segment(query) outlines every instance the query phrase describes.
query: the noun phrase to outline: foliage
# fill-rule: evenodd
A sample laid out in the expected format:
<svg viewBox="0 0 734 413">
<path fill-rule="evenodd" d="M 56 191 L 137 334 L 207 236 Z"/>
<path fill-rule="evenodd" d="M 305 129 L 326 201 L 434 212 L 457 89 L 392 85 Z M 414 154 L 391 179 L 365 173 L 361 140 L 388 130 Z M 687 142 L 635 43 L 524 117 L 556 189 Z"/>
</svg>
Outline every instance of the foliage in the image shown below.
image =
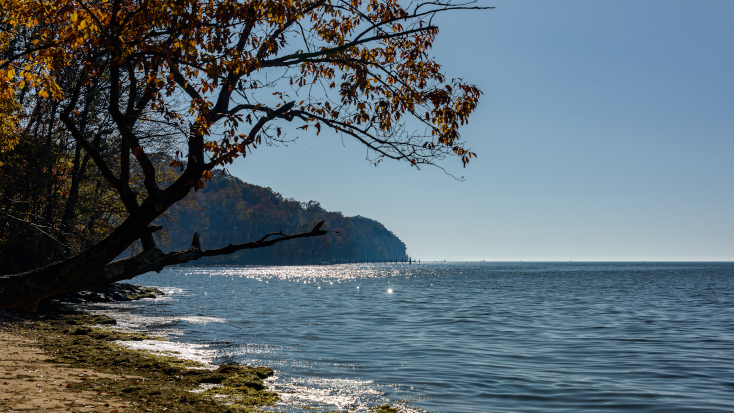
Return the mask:
<svg viewBox="0 0 734 413">
<path fill-rule="evenodd" d="M 39 251 L 43 244 L 30 238 L 43 237 L 60 245 L 58 255 L 50 254 L 51 260 L 65 259 L 14 278 L 0 276 L 0 303 L 17 307 L 100 279 L 88 275 L 100 270 L 104 280 L 131 278 L 134 273 L 201 258 L 203 253 L 191 250 L 162 254 L 153 235 L 161 227 L 152 225 L 172 207 L 212 179 L 214 170 L 251 153 L 260 144 L 292 140 L 285 131 L 297 129 L 318 134 L 328 130 L 364 144 L 374 165 L 385 159 L 404 161 L 412 166 L 435 165 L 447 157 L 457 157 L 465 167 L 474 156 L 458 132 L 477 106 L 481 91 L 461 79 L 448 79 L 429 52 L 438 31 L 433 19 L 437 13 L 478 8 L 445 0 L 420 3 L 391 0 L 180 0 L 59 0 L 0 0 L 0 162 L 13 164 L 2 171 L 3 219 L 7 225 L 26 225 L 27 244 Z M 221 254 L 273 245 L 281 241 L 270 239 L 206 253 Z M 134 244 L 142 251 L 138 259 L 115 265 L 110 262 Z M 277 239 L 290 240 L 326 235 L 317 224 L 311 231 Z M 288 173 L 288 167 L 272 163 L 273 173 Z M 14 231 L 0 232 L 2 242 L 8 243 Z"/>
<path fill-rule="evenodd" d="M 262 234 L 274 232 L 295 233 L 311 228 L 317 222 L 324 220 L 332 232 L 324 237 L 296 240 L 266 249 L 243 251 L 230 255 L 202 259 L 200 264 L 287 264 L 325 262 L 348 262 L 370 260 L 407 260 L 405 244 L 379 222 L 361 217 L 346 217 L 338 212 L 327 212 L 315 201 L 299 202 L 291 198 L 286 198 L 271 189 L 245 183 L 235 177 L 215 175 L 211 182 L 192 198 L 192 202 L 174 206 L 167 218 L 171 221 L 170 248 L 177 250 L 187 248 L 190 234 L 197 232 L 201 235 L 203 248 L 213 248 L 259 238 Z"/>
<path fill-rule="evenodd" d="M 313 126 L 319 134 L 323 125 L 359 139 L 379 157 L 401 158 L 414 164 L 429 163 L 450 151 L 467 163 L 474 154 L 461 145 L 458 130 L 475 108 L 481 91 L 456 79 L 447 82 L 438 65 L 427 54 L 439 29 L 429 21 L 436 12 L 460 8 L 445 2 L 414 4 L 412 12 L 395 0 L 311 1 L 213 1 L 191 0 L 176 2 L 162 0 L 139 2 L 134 0 L 90 2 L 66 1 L 50 4 L 36 0 L 6 0 L 3 8 L 5 33 L 27 41 L 18 57 L 1 62 L 6 78 L 17 91 L 30 86 L 39 89 L 39 96 L 64 99 L 63 84 L 70 80 L 82 85 L 107 74 L 112 82 L 111 103 L 113 117 L 125 114 L 129 124 L 142 118 L 142 111 L 147 107 L 167 121 L 192 122 L 192 133 L 209 137 L 202 143 L 212 166 L 228 163 L 271 133 L 280 136 L 280 127 L 270 131 L 264 124 L 274 119 L 301 120 L 303 130 Z M 427 135 L 406 132 L 399 120 L 411 115 L 427 129 Z M 70 61 L 78 72 L 76 79 L 60 79 L 58 74 L 69 68 Z M 239 134 L 239 123 L 257 124 L 250 134 Z M 145 148 L 136 144 L 130 149 L 142 161 Z M 267 71 L 280 75 L 272 81 L 259 75 Z M 182 95 L 189 101 L 186 105 L 171 97 Z M 128 93 L 127 108 L 118 106 Z M 323 94 L 311 93 L 315 86 L 323 89 Z M 229 105 L 233 98 L 240 101 L 234 108 Z M 130 136 L 122 139 L 139 144 Z M 123 84 L 130 88 L 126 93 L 119 85 Z"/>
<path fill-rule="evenodd" d="M 18 142 L 18 135 L 16 127 L 17 121 L 17 113 L 19 110 L 17 102 L 9 96 L 3 96 L 0 92 L 0 155 L 13 149 Z"/>
<path fill-rule="evenodd" d="M 29 270 L 75 254 L 106 236 L 123 217 L 124 209 L 115 192 L 105 183 L 104 179 L 89 162 L 89 156 L 83 156 L 81 148 L 67 132 L 57 123 L 52 121 L 55 103 L 35 98 L 25 104 L 33 119 L 14 132 L 18 142 L 13 149 L 0 154 L 0 251 L 0 259 L 4 264 L 0 273 L 15 273 Z M 104 156 L 111 156 L 103 151 Z"/>
</svg>

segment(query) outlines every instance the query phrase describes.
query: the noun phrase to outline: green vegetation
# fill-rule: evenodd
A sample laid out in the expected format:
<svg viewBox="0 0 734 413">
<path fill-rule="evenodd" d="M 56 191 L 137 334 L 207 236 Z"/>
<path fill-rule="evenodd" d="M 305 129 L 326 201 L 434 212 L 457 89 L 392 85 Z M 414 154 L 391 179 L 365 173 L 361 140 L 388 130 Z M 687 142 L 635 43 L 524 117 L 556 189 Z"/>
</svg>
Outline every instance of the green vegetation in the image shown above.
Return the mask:
<svg viewBox="0 0 734 413">
<path fill-rule="evenodd" d="M 217 248 L 258 239 L 267 233 L 280 231 L 290 234 L 309 231 L 319 221 L 325 220 L 326 227 L 333 231 L 326 236 L 300 239 L 275 245 L 266 249 L 244 250 L 230 255 L 202 258 L 196 263 L 205 265 L 302 264 L 328 262 L 343 262 L 407 260 L 406 246 L 397 236 L 378 222 L 361 216 L 345 217 L 339 212 L 325 211 L 317 201 L 299 202 L 292 198 L 286 198 L 271 189 L 246 183 L 235 177 L 217 174 L 204 188 L 170 209 L 167 215 L 159 220 L 165 229 L 160 235 L 163 246 L 168 250 L 187 250 L 190 246 L 193 233 L 198 231 L 202 240 L 202 248 Z M 15 273 L 32 269 L 40 263 L 48 264 L 54 260 L 65 257 L 68 250 L 50 236 L 36 236 L 43 228 L 34 227 L 25 222 L 11 220 L 0 226 L 0 258 L 5 263 L 0 273 Z M 45 191 L 46 183 L 40 175 L 28 179 L 28 184 L 12 190 L 25 195 L 17 199 L 33 199 L 32 191 Z M 19 202 L 14 204 L 7 203 L 6 210 L 28 208 L 28 214 L 36 216 L 47 214 L 48 203 Z M 79 214 L 78 217 L 88 216 L 89 222 L 82 224 L 81 228 L 100 228 L 101 223 L 116 219 L 114 214 L 106 214 L 104 220 L 94 214 Z M 93 235 L 79 232 L 75 234 L 83 239 L 75 248 L 87 245 Z M 76 207 L 94 203 L 90 198 Z M 129 251 L 132 255 L 140 249 L 134 246 Z M 7 195 L 10 188 L 3 188 L 0 179 L 0 187 Z M 9 168 L 12 164 L 7 162 L 3 167 Z M 56 210 L 63 210 L 63 202 Z"/>
<path fill-rule="evenodd" d="M 376 413 L 398 413 L 398 410 L 388 405 L 380 405 L 382 406 L 378 406 L 371 409 L 371 412 Z"/>
<path fill-rule="evenodd" d="M 198 231 L 202 240 L 202 248 L 215 248 L 259 239 L 263 234 L 281 231 L 288 234 L 307 231 L 320 221 L 325 220 L 325 226 L 336 233 L 330 233 L 326 236 L 300 239 L 275 245 L 266 249 L 244 250 L 233 254 L 199 259 L 198 264 L 220 265 L 225 264 L 296 264 L 320 262 L 339 262 L 408 259 L 405 244 L 395 235 L 378 222 L 364 217 L 345 217 L 339 212 L 325 211 L 317 201 L 299 202 L 292 198 L 286 198 L 271 189 L 246 183 L 235 177 L 217 174 L 201 191 L 191 195 L 190 201 L 180 203 L 172 208 L 168 217 L 169 223 L 161 222 L 166 227 L 174 227 L 167 235 L 172 250 L 182 250 L 190 247 L 192 234 Z"/>
</svg>

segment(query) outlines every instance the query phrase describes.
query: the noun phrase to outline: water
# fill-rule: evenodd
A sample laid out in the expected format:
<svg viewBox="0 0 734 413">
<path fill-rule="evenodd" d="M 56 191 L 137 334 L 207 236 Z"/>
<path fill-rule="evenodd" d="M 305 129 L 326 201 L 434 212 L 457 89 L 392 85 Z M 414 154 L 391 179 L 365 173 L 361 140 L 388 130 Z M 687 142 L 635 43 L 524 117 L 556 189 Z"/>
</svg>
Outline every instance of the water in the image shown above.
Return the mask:
<svg viewBox="0 0 734 413">
<path fill-rule="evenodd" d="M 119 319 L 124 326 L 166 336 L 182 354 L 214 363 L 230 361 L 275 368 L 277 375 L 271 386 L 282 394 L 281 411 L 303 411 L 304 406 L 343 411 L 366 411 L 371 406 L 390 403 L 404 411 L 467 412 L 533 412 L 624 411 L 657 412 L 734 412 L 734 263 L 428 263 L 319 266 L 309 267 L 176 268 L 135 278 L 137 283 L 159 287 L 169 292 L 166 298 L 101 307 L 103 311 Z"/>
</svg>

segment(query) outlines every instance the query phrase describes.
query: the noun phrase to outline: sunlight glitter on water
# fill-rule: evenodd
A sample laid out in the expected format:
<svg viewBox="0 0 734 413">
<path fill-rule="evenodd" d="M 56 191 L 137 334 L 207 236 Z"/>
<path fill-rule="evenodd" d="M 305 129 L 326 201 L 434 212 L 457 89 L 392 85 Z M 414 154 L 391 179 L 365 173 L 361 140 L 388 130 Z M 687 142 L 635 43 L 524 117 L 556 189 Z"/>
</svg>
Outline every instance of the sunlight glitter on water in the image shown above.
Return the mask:
<svg viewBox="0 0 734 413">
<path fill-rule="evenodd" d="M 115 343 L 134 350 L 141 350 L 164 356 L 175 357 L 181 359 L 199 362 L 205 364 L 206 368 L 213 369 L 217 367 L 211 363 L 217 353 L 215 350 L 207 349 L 200 345 L 196 345 L 187 343 L 180 343 L 156 340 L 126 341 L 117 340 Z"/>
<path fill-rule="evenodd" d="M 345 410 L 349 412 L 372 412 L 372 406 L 390 403 L 391 401 L 381 387 L 372 380 L 366 380 L 335 378 L 310 378 L 292 379 L 286 382 L 277 375 L 265 381 L 269 390 L 280 394 L 281 400 L 275 408 L 265 409 L 289 413 L 302 412 L 306 410 L 324 409 L 331 410 L 335 408 L 341 411 Z M 400 413 L 425 413 L 425 411 L 406 403 L 398 403 L 393 405 Z"/>
<path fill-rule="evenodd" d="M 347 410 L 351 412 L 368 412 L 370 407 L 391 402 L 386 393 L 387 387 L 379 385 L 372 380 L 348 379 L 344 378 L 290 377 L 282 374 L 279 368 L 313 369 L 314 364 L 298 360 L 282 360 L 285 364 L 272 358 L 298 349 L 260 344 L 240 343 L 235 347 L 220 348 L 216 345 L 186 343 L 152 340 L 138 341 L 117 341 L 116 343 L 131 349 L 148 351 L 156 354 L 200 362 L 213 369 L 219 363 L 234 362 L 244 365 L 263 365 L 262 357 L 270 358 L 269 367 L 275 368 L 277 375 L 265 381 L 269 389 L 279 394 L 282 399 L 275 410 L 290 413 L 319 408 L 330 410 Z M 193 316 L 152 316 L 137 314 L 131 310 L 153 304 L 175 301 L 205 292 L 168 287 L 162 289 L 167 295 L 158 298 L 135 302 L 99 305 L 92 312 L 110 315 L 118 321 L 118 325 L 111 328 L 129 331 L 142 330 L 151 336 L 175 337 L 184 334 L 176 328 L 187 324 L 205 326 L 215 323 L 229 323 L 227 319 L 219 317 Z M 274 272 L 259 268 L 216 269 L 215 273 L 224 277 L 233 277 L 234 272 L 237 276 L 265 282 L 269 279 L 280 281 L 294 281 L 300 284 L 313 284 L 318 290 L 322 284 L 335 287 L 341 283 L 367 277 L 375 278 L 364 267 L 348 274 L 321 271 L 322 267 L 315 267 L 303 273 L 303 268 L 283 267 Z M 425 411 L 403 403 L 397 408 L 400 413 L 421 413 Z M 187 275 L 200 276 L 197 268 L 188 268 Z M 376 278 L 390 278 L 389 270 Z M 340 368 L 354 368 L 354 365 L 339 365 L 331 363 Z M 207 275 L 213 276 L 210 268 Z"/>
<path fill-rule="evenodd" d="M 690 411 L 731 412 L 734 401 L 731 396 L 734 292 L 734 263 L 659 263 L 655 264 L 563 263 L 425 263 L 421 265 L 346 264 L 333 266 L 209 268 L 180 267 L 144 275 L 135 280 L 146 285 L 184 287 L 161 299 L 108 307 L 104 309 L 141 315 L 127 319 L 135 330 L 161 335 L 161 329 L 174 340 L 200 344 L 214 363 L 234 362 L 274 368 L 277 376 L 272 385 L 289 402 L 273 409 L 290 413 L 316 409 L 323 411 L 364 411 L 386 403 L 400 410 L 475 413 L 517 411 L 566 412 L 570 411 L 637 412 Z"/>
<path fill-rule="evenodd" d="M 394 264 L 339 264 L 341 265 L 317 266 L 286 266 L 262 267 L 258 266 L 246 267 L 228 267 L 212 268 L 208 267 L 194 268 L 186 268 L 185 275 L 199 275 L 213 277 L 221 276 L 235 278 L 249 278 L 261 281 L 266 281 L 270 279 L 288 280 L 306 283 L 321 282 L 336 282 L 369 278 L 387 278 L 399 275 L 403 275 L 412 268 L 406 265 L 406 269 L 396 268 Z"/>
<path fill-rule="evenodd" d="M 92 313 L 103 314 L 112 317 L 117 321 L 117 324 L 110 328 L 126 331 L 141 330 L 139 329 L 149 330 L 146 334 L 157 337 L 166 337 L 179 336 L 184 333 L 175 327 L 182 322 L 191 324 L 204 326 L 213 323 L 227 323 L 226 319 L 217 317 L 195 316 L 146 316 L 135 314 L 121 310 L 105 309 L 103 310 L 87 310 Z"/>
<path fill-rule="evenodd" d="M 348 409 L 352 411 L 359 411 L 365 408 L 366 399 L 373 399 L 384 394 L 376 389 L 373 381 L 342 379 L 327 379 L 321 378 L 293 379 L 287 382 L 282 381 L 276 376 L 269 383 L 269 389 L 278 393 L 281 397 L 282 405 L 298 408 L 318 406 L 331 406 L 340 409 Z"/>
</svg>

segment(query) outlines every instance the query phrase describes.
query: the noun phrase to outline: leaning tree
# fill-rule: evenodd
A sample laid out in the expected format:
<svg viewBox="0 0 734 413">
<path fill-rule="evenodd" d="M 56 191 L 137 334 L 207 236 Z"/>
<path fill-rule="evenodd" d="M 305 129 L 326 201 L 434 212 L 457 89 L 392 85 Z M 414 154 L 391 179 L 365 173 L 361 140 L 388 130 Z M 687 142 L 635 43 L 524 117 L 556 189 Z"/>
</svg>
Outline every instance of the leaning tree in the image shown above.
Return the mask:
<svg viewBox="0 0 734 413">
<path fill-rule="evenodd" d="M 39 300 L 56 294 L 98 287 L 171 265 L 250 248 L 260 248 L 293 239 L 327 234 L 320 222 L 310 232 L 295 234 L 267 234 L 257 241 L 202 251 L 195 241 L 189 250 L 165 253 L 157 247 L 153 234 L 162 228 L 153 221 L 192 191 L 202 188 L 215 171 L 264 143 L 286 139 L 286 125 L 318 134 L 327 129 L 364 144 L 374 164 L 387 159 L 404 161 L 413 166 L 433 165 L 448 157 L 457 157 L 465 165 L 475 154 L 465 147 L 458 131 L 476 107 L 481 91 L 459 79 L 447 79 L 429 53 L 438 30 L 432 19 L 440 12 L 482 8 L 446 0 L 402 3 L 396 0 L 69 0 L 50 2 L 39 0 L 1 0 L 0 5 L 0 154 L 18 142 L 12 131 L 22 130 L 28 117 L 20 103 L 30 95 L 55 103 L 55 118 L 83 151 L 124 207 L 124 213 L 112 229 L 95 244 L 63 260 L 31 271 L 0 277 L 0 307 L 33 310 Z M 106 121 L 89 122 L 88 107 L 101 108 Z M 130 258 L 114 260 L 136 242 L 141 251 Z M 161 146 L 163 137 L 175 143 Z"/>
</svg>

